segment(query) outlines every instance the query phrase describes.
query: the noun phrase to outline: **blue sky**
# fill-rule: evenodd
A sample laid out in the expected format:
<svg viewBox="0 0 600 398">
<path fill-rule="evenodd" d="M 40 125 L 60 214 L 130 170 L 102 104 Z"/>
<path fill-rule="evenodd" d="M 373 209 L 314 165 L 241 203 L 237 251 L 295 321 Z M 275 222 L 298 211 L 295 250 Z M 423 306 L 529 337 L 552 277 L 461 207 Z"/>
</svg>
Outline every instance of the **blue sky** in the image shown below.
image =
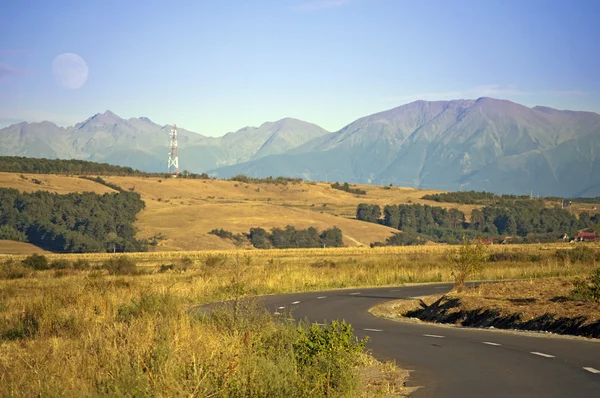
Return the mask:
<svg viewBox="0 0 600 398">
<path fill-rule="evenodd" d="M 545 105 L 557 108 L 600 112 L 600 1 L 504 0 L 381 0 L 173 1 L 4 1 L 0 15 L 0 127 L 21 121 L 47 120 L 67 126 L 109 109 L 124 118 L 146 116 L 160 124 L 174 123 L 202 134 L 216 136 L 250 125 L 255 125 L 289 116 L 309 121 L 334 131 L 364 115 L 392 108 L 417 99 L 440 100 L 486 96 L 509 99 L 529 106 Z M 78 89 L 64 88 L 53 77 L 52 62 L 61 53 L 76 53 L 85 60 L 90 71 L 86 83 Z"/>
</svg>

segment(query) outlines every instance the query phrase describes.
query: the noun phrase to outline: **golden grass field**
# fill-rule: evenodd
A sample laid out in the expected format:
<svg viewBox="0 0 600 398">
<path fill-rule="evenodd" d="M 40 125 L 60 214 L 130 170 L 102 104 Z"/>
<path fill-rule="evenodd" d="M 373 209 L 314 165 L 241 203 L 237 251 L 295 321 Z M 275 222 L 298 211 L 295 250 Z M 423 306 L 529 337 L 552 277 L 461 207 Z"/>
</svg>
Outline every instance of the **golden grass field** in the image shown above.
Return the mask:
<svg viewBox="0 0 600 398">
<path fill-rule="evenodd" d="M 146 203 L 146 209 L 141 212 L 136 223 L 140 238 L 148 238 L 160 233 L 167 238 L 158 242 L 157 251 L 224 249 L 239 249 L 233 242 L 208 234 L 211 229 L 220 228 L 236 233 L 247 233 L 251 227 L 262 227 L 268 229 L 290 225 L 302 229 L 312 226 L 320 230 L 336 226 L 343 231 L 345 246 L 367 246 L 372 242 L 383 241 L 395 231 L 387 227 L 354 219 L 357 205 L 361 203 L 379 204 L 426 203 L 433 205 L 445 205 L 420 199 L 423 195 L 440 191 L 393 187 L 387 189 L 377 186 L 360 186 L 367 191 L 367 195 L 356 195 L 333 189 L 326 183 L 304 183 L 283 185 L 246 183 L 221 180 L 198 180 L 146 178 L 140 177 L 102 177 L 107 181 L 118 185 L 125 189 L 135 189 Z M 0 186 L 19 189 L 28 192 L 39 190 L 62 193 L 89 191 L 100 193 L 111 192 L 106 186 L 74 176 L 0 173 Z M 468 215 L 477 206 L 448 204 L 448 207 L 457 207 Z M 35 178 L 43 182 L 39 185 L 31 182 Z"/>
<path fill-rule="evenodd" d="M 247 233 L 251 227 L 261 227 L 267 229 L 289 225 L 302 229 L 312 226 L 320 230 L 336 226 L 342 230 L 345 245 L 351 247 L 369 246 L 372 242 L 383 241 L 397 231 L 382 225 L 362 222 L 355 219 L 356 206 L 361 203 L 378 204 L 383 208 L 386 204 L 401 204 L 418 203 L 461 209 L 469 219 L 472 210 L 482 206 L 476 205 L 461 205 L 421 200 L 421 196 L 442 191 L 409 188 L 360 185 L 368 194 L 356 195 L 330 188 L 330 184 L 307 182 L 283 185 L 250 183 L 222 180 L 196 180 L 115 176 L 102 178 L 125 189 L 133 189 L 140 194 L 146 205 L 146 209 L 139 213 L 136 223 L 139 238 L 149 238 L 161 233 L 164 237 L 152 251 L 179 251 L 249 249 L 250 245 L 239 247 L 231 241 L 207 233 L 213 229 L 220 228 L 236 233 Z M 113 190 L 98 183 L 72 176 L 7 173 L 0 173 L 0 187 L 14 188 L 27 192 L 42 190 L 59 193 L 91 191 L 98 193 L 112 192 Z M 27 244 L 0 243 L 0 254 L 32 253 L 39 249 Z M 573 211 L 591 211 L 595 205 L 587 204 L 573 204 Z M 43 184 L 34 184 L 33 179 L 39 179 Z"/>
</svg>

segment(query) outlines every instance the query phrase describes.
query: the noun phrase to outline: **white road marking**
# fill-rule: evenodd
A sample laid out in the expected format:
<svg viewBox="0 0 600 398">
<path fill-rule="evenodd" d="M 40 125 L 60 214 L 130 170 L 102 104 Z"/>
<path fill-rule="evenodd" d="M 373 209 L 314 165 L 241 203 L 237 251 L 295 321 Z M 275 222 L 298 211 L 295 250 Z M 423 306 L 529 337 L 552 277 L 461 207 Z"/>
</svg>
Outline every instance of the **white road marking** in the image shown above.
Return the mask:
<svg viewBox="0 0 600 398">
<path fill-rule="evenodd" d="M 583 369 L 589 372 L 597 374 L 600 374 L 600 370 L 598 370 L 594 368 L 590 367 L 583 367 Z"/>
<path fill-rule="evenodd" d="M 439 338 L 445 338 L 445 336 L 438 335 L 428 334 L 424 334 L 422 335 L 426 337 Z"/>
<path fill-rule="evenodd" d="M 275 310 L 274 315 L 280 315 L 280 313 L 276 311 Z"/>
<path fill-rule="evenodd" d="M 548 354 L 537 352 L 531 352 L 531 354 L 532 354 L 548 358 L 554 358 L 555 356 Z"/>
<path fill-rule="evenodd" d="M 279 307 L 277 308 L 279 309 L 285 309 L 285 306 L 281 306 Z"/>
<path fill-rule="evenodd" d="M 501 346 L 501 344 L 492 342 L 481 342 L 484 344 L 494 346 Z"/>
<path fill-rule="evenodd" d="M 317 299 L 324 299 L 327 297 L 325 296 L 321 296 L 317 297 Z"/>
<path fill-rule="evenodd" d="M 355 293 L 350 293 L 350 295 L 358 295 L 362 293 L 360 292 L 353 292 Z"/>
<path fill-rule="evenodd" d="M 326 325 L 322 323 L 320 323 L 314 322 L 313 325 L 324 326 Z"/>
<path fill-rule="evenodd" d="M 362 330 L 376 332 L 381 332 L 384 330 L 376 329 L 366 328 Z"/>
<path fill-rule="evenodd" d="M 301 302 L 299 301 L 295 301 L 291 303 L 291 304 L 295 305 L 293 304 L 298 304 Z"/>
</svg>

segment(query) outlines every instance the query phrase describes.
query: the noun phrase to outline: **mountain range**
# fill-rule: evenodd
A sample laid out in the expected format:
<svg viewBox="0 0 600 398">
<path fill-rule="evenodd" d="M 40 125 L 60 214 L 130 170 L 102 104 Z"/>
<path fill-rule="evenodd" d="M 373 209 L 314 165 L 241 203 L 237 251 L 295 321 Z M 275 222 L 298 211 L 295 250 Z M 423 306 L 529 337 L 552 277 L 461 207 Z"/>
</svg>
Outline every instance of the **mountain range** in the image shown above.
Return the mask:
<svg viewBox="0 0 600 398">
<path fill-rule="evenodd" d="M 291 118 L 265 123 L 258 127 L 246 127 L 219 137 L 207 137 L 178 127 L 180 168 L 195 172 L 206 172 L 224 179 L 237 174 L 262 177 L 280 175 L 314 180 L 406 186 L 451 190 L 483 190 L 500 193 L 564 196 L 600 196 L 600 115 L 592 112 L 565 111 L 539 106 L 531 108 L 505 100 L 481 98 L 476 100 L 418 101 L 358 119 L 336 132 L 329 132 L 314 124 Z M 0 155 L 57 158 L 74 158 L 129 166 L 151 172 L 166 171 L 169 126 L 161 126 L 144 117 L 123 119 L 108 110 L 73 126 L 64 128 L 49 122 L 16 124 L 0 130 Z"/>
</svg>

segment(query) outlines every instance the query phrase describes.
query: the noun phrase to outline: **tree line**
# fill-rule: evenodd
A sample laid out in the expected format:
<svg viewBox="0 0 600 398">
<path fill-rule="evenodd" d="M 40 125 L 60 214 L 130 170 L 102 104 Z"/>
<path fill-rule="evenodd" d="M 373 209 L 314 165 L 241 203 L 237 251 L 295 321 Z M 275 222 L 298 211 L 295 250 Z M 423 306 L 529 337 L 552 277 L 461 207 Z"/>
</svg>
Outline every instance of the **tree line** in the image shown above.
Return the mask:
<svg viewBox="0 0 600 398">
<path fill-rule="evenodd" d="M 282 185 L 286 185 L 289 183 L 294 184 L 303 183 L 303 178 L 287 177 L 279 176 L 274 178 L 271 176 L 264 178 L 252 178 L 242 174 L 239 174 L 230 178 L 230 181 L 235 181 L 245 183 L 269 184 Z"/>
<path fill-rule="evenodd" d="M 0 156 L 0 172 L 40 174 L 90 175 L 122 176 L 160 177 L 167 178 L 172 176 L 168 173 L 151 173 L 145 172 L 129 167 L 72 159 L 56 159 L 32 158 L 13 156 Z M 189 172 L 185 170 L 176 177 L 190 179 L 209 179 L 210 177 L 205 173 L 198 174 Z"/>
<path fill-rule="evenodd" d="M 342 183 L 344 184 L 338 184 L 340 183 L 336 182 L 332 184 L 331 183 L 331 188 L 343 191 L 354 194 L 361 195 L 366 195 L 366 191 L 359 188 L 351 188 L 349 184 L 346 182 Z"/>
<path fill-rule="evenodd" d="M 428 241 L 457 244 L 464 238 L 484 237 L 486 238 L 500 236 L 502 240 L 509 236 L 511 243 L 549 242 L 559 240 L 565 233 L 571 237 L 575 236 L 578 230 L 589 229 L 600 232 L 600 213 L 591 216 L 584 212 L 578 217 L 567 210 L 557 207 L 547 208 L 543 199 L 527 199 L 518 199 L 500 204 L 493 204 L 472 211 L 470 222 L 467 222 L 464 212 L 454 208 L 448 210 L 442 207 L 417 204 L 386 205 L 382 210 L 378 205 L 358 204 L 356 218 L 363 221 L 379 223 L 403 231 L 403 234 L 398 234 L 389 239 L 387 244 L 394 245 L 423 244 Z"/>
<path fill-rule="evenodd" d="M 208 233 L 226 239 L 230 239 L 239 244 L 241 239 L 247 240 L 256 248 L 263 249 L 308 248 L 343 247 L 343 238 L 342 231 L 336 227 L 326 229 L 320 232 L 314 227 L 310 227 L 306 229 L 296 229 L 294 226 L 288 225 L 284 228 L 272 228 L 270 232 L 260 227 L 251 228 L 248 234 L 234 234 L 223 229 L 214 229 Z"/>
<path fill-rule="evenodd" d="M 513 195 L 505 194 L 499 195 L 484 191 L 461 191 L 459 192 L 448 192 L 424 195 L 421 199 L 447 203 L 468 204 L 490 205 L 494 204 L 499 205 L 505 205 L 515 201 L 531 199 L 529 195 Z M 578 198 L 544 197 L 546 198 L 539 198 L 547 201 L 561 203 L 566 200 L 575 203 L 590 203 L 588 204 L 600 203 L 600 197 Z"/>
<path fill-rule="evenodd" d="M 124 191 L 99 195 L 91 192 L 73 193 L 62 195 L 45 191 L 38 191 L 30 193 L 22 193 L 15 189 L 0 188 L 0 239 L 19 240 L 29 242 L 49 251 L 60 252 L 103 252 L 110 251 L 127 252 L 147 250 L 147 242 L 135 238 L 136 231 L 133 226 L 136 214 L 146 206 L 137 193 Z"/>
<path fill-rule="evenodd" d="M 274 228 L 269 232 L 262 228 L 251 228 L 248 237 L 251 243 L 254 247 L 263 249 L 274 248 L 282 249 L 287 248 L 310 248 L 339 247 L 343 247 L 343 238 L 342 231 L 336 227 L 330 228 L 319 232 L 316 228 L 312 227 L 302 230 L 297 230 L 294 226 L 288 225 L 284 229 L 278 228 Z"/>
</svg>

